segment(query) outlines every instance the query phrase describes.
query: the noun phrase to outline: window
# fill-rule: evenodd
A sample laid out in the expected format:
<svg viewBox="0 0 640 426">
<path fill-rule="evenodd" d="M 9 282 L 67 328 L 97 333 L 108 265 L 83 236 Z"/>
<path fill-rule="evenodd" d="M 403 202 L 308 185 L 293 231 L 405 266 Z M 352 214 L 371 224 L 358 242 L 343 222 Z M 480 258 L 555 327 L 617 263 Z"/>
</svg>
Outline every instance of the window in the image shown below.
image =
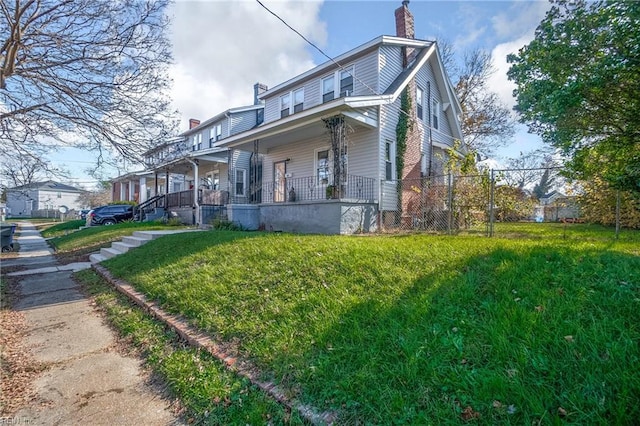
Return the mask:
<svg viewBox="0 0 640 426">
<path fill-rule="evenodd" d="M 386 141 L 385 146 L 385 178 L 387 181 L 394 180 L 393 173 L 393 163 L 392 161 L 394 157 L 393 152 L 393 142 L 390 141 Z"/>
<path fill-rule="evenodd" d="M 280 102 L 281 118 L 283 118 L 289 115 L 290 113 L 290 95 L 288 92 L 287 94 L 280 97 Z"/>
<path fill-rule="evenodd" d="M 417 115 L 419 119 L 423 119 L 423 106 L 424 94 L 423 90 L 419 87 L 417 87 L 416 92 Z"/>
<path fill-rule="evenodd" d="M 316 170 L 317 184 L 329 184 L 329 149 L 317 151 L 316 156 Z"/>
<path fill-rule="evenodd" d="M 212 147 L 214 142 L 220 140 L 222 137 L 222 126 L 221 124 L 217 124 L 210 129 L 210 147 Z"/>
<path fill-rule="evenodd" d="M 201 143 L 202 137 L 201 133 L 200 133 L 193 135 L 193 148 L 192 146 L 193 151 L 200 150 L 201 148 Z"/>
<path fill-rule="evenodd" d="M 245 186 L 246 174 L 246 170 L 242 169 L 236 169 L 235 174 L 235 195 L 238 196 L 244 196 L 245 194 Z"/>
<path fill-rule="evenodd" d="M 432 126 L 434 129 L 438 129 L 439 127 L 440 105 L 440 104 L 438 100 L 434 99 L 432 99 L 432 115 L 433 117 Z"/>
<path fill-rule="evenodd" d="M 302 88 L 297 90 L 293 92 L 293 97 L 294 113 L 297 113 L 302 111 L 303 110 L 304 98 L 304 89 Z"/>
<path fill-rule="evenodd" d="M 326 102 L 330 101 L 334 99 L 334 76 L 330 76 L 322 80 L 322 83 L 323 103 Z"/>
<path fill-rule="evenodd" d="M 219 190 L 220 188 L 220 175 L 219 171 L 215 171 L 212 173 L 211 182 L 211 189 L 215 190 Z"/>
<path fill-rule="evenodd" d="M 340 97 L 347 96 L 353 96 L 353 67 L 349 67 L 340 72 Z"/>
</svg>

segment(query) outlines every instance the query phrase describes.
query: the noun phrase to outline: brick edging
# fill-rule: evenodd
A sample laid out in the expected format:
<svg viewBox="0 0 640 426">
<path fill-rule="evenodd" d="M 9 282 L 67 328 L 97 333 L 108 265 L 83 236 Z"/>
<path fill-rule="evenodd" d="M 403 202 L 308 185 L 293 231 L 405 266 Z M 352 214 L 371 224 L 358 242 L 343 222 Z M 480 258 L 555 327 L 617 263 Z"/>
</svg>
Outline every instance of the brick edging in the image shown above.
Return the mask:
<svg viewBox="0 0 640 426">
<path fill-rule="evenodd" d="M 211 339 L 208 335 L 189 325 L 186 320 L 178 316 L 168 314 L 153 302 L 147 301 L 145 295 L 137 291 L 126 281 L 116 278 L 105 268 L 98 264 L 93 264 L 92 268 L 98 273 L 118 291 L 123 294 L 151 315 L 171 328 L 185 341 L 193 347 L 204 350 L 221 361 L 224 366 L 240 376 L 248 379 L 251 383 L 259 388 L 279 403 L 292 411 L 298 412 L 305 420 L 315 425 L 332 425 L 337 419 L 337 413 L 328 411 L 320 412 L 314 407 L 303 404 L 296 400 L 288 397 L 282 388 L 270 381 L 263 381 L 259 379 L 259 371 L 246 360 L 239 360 L 237 356 L 224 348 Z"/>
</svg>

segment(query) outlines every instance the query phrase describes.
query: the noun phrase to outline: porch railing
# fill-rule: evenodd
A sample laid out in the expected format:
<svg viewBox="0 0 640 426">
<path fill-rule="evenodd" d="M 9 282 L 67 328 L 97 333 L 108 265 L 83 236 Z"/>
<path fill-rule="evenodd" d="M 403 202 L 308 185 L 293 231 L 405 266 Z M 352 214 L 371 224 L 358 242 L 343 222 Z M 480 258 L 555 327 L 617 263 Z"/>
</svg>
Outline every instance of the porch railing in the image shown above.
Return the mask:
<svg viewBox="0 0 640 426">
<path fill-rule="evenodd" d="M 314 176 L 309 177 L 287 178 L 279 182 L 271 182 L 263 183 L 261 187 L 261 200 L 258 202 L 267 203 L 288 202 L 311 201 L 327 200 L 332 199 L 373 200 L 377 198 L 375 195 L 375 179 L 360 176 L 348 175 L 346 181 L 338 186 L 320 181 Z"/>
<path fill-rule="evenodd" d="M 193 202 L 193 190 L 186 190 L 188 191 L 183 191 L 171 193 L 166 194 L 166 208 L 177 207 L 192 207 L 194 203 Z"/>
</svg>

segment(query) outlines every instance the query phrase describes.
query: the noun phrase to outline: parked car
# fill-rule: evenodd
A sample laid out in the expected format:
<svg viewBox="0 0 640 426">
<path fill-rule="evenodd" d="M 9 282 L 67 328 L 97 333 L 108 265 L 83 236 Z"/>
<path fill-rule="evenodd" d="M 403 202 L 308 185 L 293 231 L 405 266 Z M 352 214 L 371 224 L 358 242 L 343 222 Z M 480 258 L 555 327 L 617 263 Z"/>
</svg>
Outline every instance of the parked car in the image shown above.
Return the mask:
<svg viewBox="0 0 640 426">
<path fill-rule="evenodd" d="M 86 218 L 87 214 L 91 211 L 88 209 L 82 209 L 77 212 L 78 217 L 82 220 L 86 220 Z"/>
<path fill-rule="evenodd" d="M 90 211 L 87 215 L 87 222 L 91 225 L 112 225 L 121 222 L 133 219 L 133 205 L 107 205 L 98 207 Z"/>
</svg>

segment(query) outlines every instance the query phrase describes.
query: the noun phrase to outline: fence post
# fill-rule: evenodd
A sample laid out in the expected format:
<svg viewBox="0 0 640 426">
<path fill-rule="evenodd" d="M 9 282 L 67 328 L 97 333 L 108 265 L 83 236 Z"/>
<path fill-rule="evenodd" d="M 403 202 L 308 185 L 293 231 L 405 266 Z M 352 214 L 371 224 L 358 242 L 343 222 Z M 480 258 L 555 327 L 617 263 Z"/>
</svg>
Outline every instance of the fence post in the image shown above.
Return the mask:
<svg viewBox="0 0 640 426">
<path fill-rule="evenodd" d="M 494 219 L 495 219 L 494 215 L 495 193 L 495 173 L 494 169 L 491 169 L 490 180 L 490 191 L 489 214 L 489 237 L 493 237 L 494 231 Z"/>
</svg>

